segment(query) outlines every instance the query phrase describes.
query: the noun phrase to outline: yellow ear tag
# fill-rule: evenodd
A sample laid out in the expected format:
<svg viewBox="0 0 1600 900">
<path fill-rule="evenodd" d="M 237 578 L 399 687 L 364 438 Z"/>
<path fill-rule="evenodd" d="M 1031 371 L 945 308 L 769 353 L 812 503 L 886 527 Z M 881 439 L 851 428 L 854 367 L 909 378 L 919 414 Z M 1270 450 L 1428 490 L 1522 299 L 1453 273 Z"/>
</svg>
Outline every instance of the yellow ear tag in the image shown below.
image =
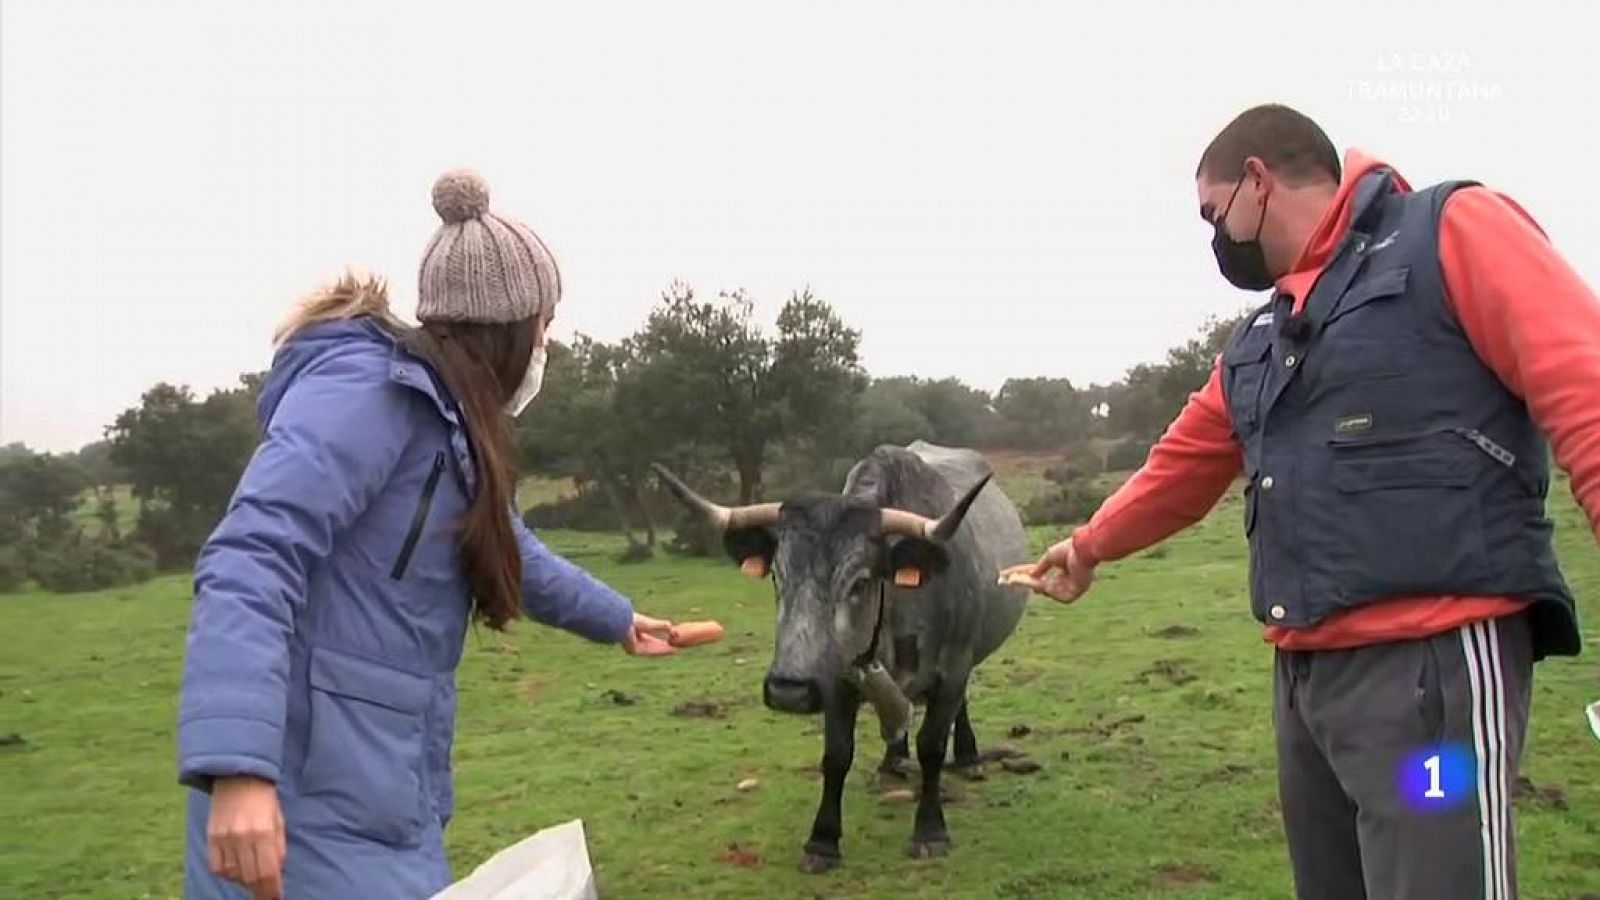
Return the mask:
<svg viewBox="0 0 1600 900">
<path fill-rule="evenodd" d="M 896 571 L 894 577 L 895 585 L 902 588 L 917 588 L 921 586 L 922 580 L 922 573 L 920 569 L 912 567 L 904 567 Z"/>
<path fill-rule="evenodd" d="M 767 574 L 768 570 L 766 561 L 763 557 L 757 556 L 752 556 L 743 560 L 740 566 L 742 573 L 753 578 L 764 578 Z"/>
</svg>

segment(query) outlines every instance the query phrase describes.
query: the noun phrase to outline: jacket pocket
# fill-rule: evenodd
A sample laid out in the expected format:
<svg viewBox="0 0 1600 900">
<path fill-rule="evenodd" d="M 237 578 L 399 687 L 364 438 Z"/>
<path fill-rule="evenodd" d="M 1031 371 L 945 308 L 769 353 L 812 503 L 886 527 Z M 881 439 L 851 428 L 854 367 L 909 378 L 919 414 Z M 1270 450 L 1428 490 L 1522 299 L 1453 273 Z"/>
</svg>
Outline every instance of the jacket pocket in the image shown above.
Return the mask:
<svg viewBox="0 0 1600 900">
<path fill-rule="evenodd" d="M 436 454 L 432 467 L 426 480 L 410 525 L 398 556 L 390 574 L 392 580 L 402 580 L 427 522 L 434 496 L 445 468 L 445 456 L 442 451 Z"/>
<path fill-rule="evenodd" d="M 423 789 L 426 711 L 430 702 L 432 679 L 321 647 L 312 649 L 309 662 L 310 722 L 305 760 L 299 779 L 299 793 L 326 810 L 333 826 L 362 837 L 392 845 L 412 846 L 419 842 L 425 829 L 427 804 Z"/>
</svg>

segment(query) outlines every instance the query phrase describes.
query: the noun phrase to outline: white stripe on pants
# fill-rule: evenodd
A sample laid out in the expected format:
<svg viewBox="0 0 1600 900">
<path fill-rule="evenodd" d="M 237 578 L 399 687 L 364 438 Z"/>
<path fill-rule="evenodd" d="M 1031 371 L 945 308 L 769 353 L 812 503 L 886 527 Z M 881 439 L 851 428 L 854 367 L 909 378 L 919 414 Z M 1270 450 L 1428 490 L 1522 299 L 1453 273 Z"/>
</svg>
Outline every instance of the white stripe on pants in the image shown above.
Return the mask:
<svg viewBox="0 0 1600 900">
<path fill-rule="evenodd" d="M 1470 687 L 1473 742 L 1477 764 L 1476 781 L 1481 828 L 1484 871 L 1484 897 L 1488 900 L 1510 900 L 1507 846 L 1509 792 L 1505 719 L 1504 684 L 1499 650 L 1498 621 L 1488 621 L 1461 626 L 1460 631 Z"/>
</svg>

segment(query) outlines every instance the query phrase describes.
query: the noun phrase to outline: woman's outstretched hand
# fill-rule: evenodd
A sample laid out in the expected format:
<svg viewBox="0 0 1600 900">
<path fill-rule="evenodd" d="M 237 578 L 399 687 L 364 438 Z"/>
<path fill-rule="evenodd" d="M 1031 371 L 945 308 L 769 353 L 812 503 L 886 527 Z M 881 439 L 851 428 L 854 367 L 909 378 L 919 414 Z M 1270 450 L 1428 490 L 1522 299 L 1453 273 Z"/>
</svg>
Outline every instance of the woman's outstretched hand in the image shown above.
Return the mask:
<svg viewBox="0 0 1600 900">
<path fill-rule="evenodd" d="M 676 650 L 667 640 L 673 626 L 671 622 L 636 613 L 628 634 L 623 641 L 623 648 L 628 654 L 636 656 L 661 656 L 673 654 Z"/>
</svg>

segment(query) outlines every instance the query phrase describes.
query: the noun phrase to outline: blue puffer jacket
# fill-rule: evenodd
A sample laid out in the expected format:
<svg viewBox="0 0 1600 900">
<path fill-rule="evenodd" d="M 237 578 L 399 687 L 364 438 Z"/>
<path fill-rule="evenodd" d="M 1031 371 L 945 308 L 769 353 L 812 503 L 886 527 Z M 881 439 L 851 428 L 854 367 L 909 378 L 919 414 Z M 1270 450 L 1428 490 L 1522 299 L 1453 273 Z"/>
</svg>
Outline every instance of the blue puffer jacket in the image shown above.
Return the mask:
<svg viewBox="0 0 1600 900">
<path fill-rule="evenodd" d="M 362 318 L 309 327 L 285 345 L 276 357 L 259 406 L 265 437 L 244 474 L 228 511 L 200 555 L 183 678 L 178 734 L 179 780 L 189 787 L 185 896 L 197 898 L 246 898 L 244 891 L 208 872 L 205 837 L 211 779 L 239 773 L 277 782 L 289 838 L 284 885 L 286 898 L 426 898 L 452 881 L 441 838 L 454 806 L 450 762 L 456 706 L 455 675 L 469 621 L 469 591 L 451 527 L 465 514 L 474 481 L 462 419 L 429 370 L 371 319 Z M 547 549 L 517 520 L 523 570 L 523 606 L 531 618 L 599 642 L 621 642 L 630 627 L 633 608 L 625 598 Z"/>
</svg>

